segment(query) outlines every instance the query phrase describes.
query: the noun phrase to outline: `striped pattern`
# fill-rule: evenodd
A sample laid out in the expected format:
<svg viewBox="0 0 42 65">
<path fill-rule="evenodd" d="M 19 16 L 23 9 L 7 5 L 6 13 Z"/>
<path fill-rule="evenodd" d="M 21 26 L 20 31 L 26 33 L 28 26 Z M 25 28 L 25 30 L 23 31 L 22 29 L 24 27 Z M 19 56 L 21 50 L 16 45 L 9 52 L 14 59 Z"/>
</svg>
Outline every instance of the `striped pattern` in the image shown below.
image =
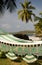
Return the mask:
<svg viewBox="0 0 42 65">
<path fill-rule="evenodd" d="M 18 42 L 26 43 L 27 41 L 20 39 L 17 38 L 12 35 L 6 34 L 8 35 L 0 35 L 0 41 L 6 42 L 9 43 L 17 41 Z"/>
<path fill-rule="evenodd" d="M 17 38 L 14 36 L 10 34 L 5 34 L 7 35 L 0 35 L 0 42 L 7 43 L 13 45 L 13 44 L 16 45 L 16 44 L 19 45 L 32 45 L 30 46 L 38 44 L 42 45 L 42 41 L 33 41 L 25 40 Z"/>
<path fill-rule="evenodd" d="M 6 35 L 0 35 L 0 49 L 2 51 L 8 52 L 6 55 L 9 59 L 14 60 L 17 59 L 16 55 L 14 54 L 21 55 L 21 56 L 24 55 L 25 57 L 22 57 L 24 61 L 24 60 L 29 63 L 35 62 L 38 59 L 33 56 L 32 54 L 35 54 L 36 53 L 36 56 L 37 54 L 42 55 L 42 41 L 29 41 L 29 40 L 23 40 L 23 39 L 16 38 L 16 37 L 10 34 L 6 34 Z M 13 53 L 13 52 L 15 52 Z M 29 53 L 31 53 L 29 54 Z M 9 51 L 9 52 L 8 51 Z M 15 53 L 15 54 L 14 53 Z M 27 55 L 26 55 L 27 54 Z M 31 55 L 30 54 L 31 54 Z M 26 55 L 26 56 L 25 55 Z"/>
<path fill-rule="evenodd" d="M 36 59 L 33 55 L 27 55 L 23 58 L 22 59 L 28 63 L 32 63 L 36 61 L 37 61 L 37 57 Z M 16 58 L 16 55 L 14 53 L 10 52 L 9 51 L 6 55 L 9 59 L 14 60 L 18 58 L 17 56 Z"/>
<path fill-rule="evenodd" d="M 36 59 L 33 55 L 27 55 L 22 59 L 28 63 L 32 63 L 36 61 L 37 61 L 37 57 Z"/>
<path fill-rule="evenodd" d="M 13 53 L 9 52 L 6 54 L 7 58 L 8 58 L 12 60 L 13 60 L 17 59 L 16 55 Z"/>
<path fill-rule="evenodd" d="M 42 41 L 33 41 L 35 42 L 30 41 L 17 38 L 14 36 L 10 34 L 5 34 L 7 35 L 0 35 L 0 50 L 2 51 L 6 51 L 4 52 L 9 51 L 10 51 L 14 52 L 19 55 L 25 55 L 26 53 L 29 54 L 27 53 L 35 54 L 35 52 L 37 56 L 37 54 L 42 55 Z M 30 51 L 29 52 L 29 50 L 30 50 Z"/>
</svg>

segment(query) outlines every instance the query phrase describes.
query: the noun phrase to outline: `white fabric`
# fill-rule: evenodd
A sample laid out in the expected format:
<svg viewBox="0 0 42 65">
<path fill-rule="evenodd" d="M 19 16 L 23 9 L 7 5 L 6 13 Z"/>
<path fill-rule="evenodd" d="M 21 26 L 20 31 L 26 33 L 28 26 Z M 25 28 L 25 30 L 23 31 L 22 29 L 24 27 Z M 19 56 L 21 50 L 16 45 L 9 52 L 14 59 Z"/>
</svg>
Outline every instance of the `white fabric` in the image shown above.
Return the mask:
<svg viewBox="0 0 42 65">
<path fill-rule="evenodd" d="M 12 60 L 18 59 L 17 58 L 14 53 L 7 52 L 9 53 L 6 54 L 7 58 L 8 58 Z"/>
<path fill-rule="evenodd" d="M 32 42 L 30 41 L 29 43 L 28 40 L 23 40 L 23 41 L 27 41 L 27 43 L 19 42 L 11 39 L 12 39 L 6 36 L 11 36 L 17 40 L 22 40 L 11 35 L 8 34 L 7 35 L 2 35 L 0 36 L 0 40 L 1 42 L 9 43 L 9 44 L 13 44 L 16 45 L 17 44 L 17 45 L 35 45 L 35 44 L 42 44 L 42 41 L 34 41 Z M 3 36 L 2 38 L 1 36 Z M 4 37 L 4 38 L 3 38 Z"/>
</svg>

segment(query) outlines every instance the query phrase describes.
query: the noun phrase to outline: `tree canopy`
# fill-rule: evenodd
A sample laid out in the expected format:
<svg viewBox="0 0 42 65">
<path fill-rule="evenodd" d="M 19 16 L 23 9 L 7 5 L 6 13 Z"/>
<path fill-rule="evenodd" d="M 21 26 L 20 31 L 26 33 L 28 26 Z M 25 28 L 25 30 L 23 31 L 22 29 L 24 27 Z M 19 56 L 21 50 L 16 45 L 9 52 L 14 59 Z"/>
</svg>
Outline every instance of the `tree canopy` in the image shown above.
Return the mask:
<svg viewBox="0 0 42 65">
<path fill-rule="evenodd" d="M 0 0 L 0 12 L 2 13 L 4 9 L 5 11 L 5 8 L 9 9 L 10 13 L 11 12 L 13 11 L 16 6 L 17 8 L 15 1 L 17 0 Z"/>
<path fill-rule="evenodd" d="M 37 34 L 42 34 L 42 17 L 37 17 L 39 16 L 35 17 L 35 21 L 39 20 L 37 21 L 39 22 L 35 24 L 35 30 Z M 41 14 L 41 13 L 40 12 L 40 14 Z"/>
<path fill-rule="evenodd" d="M 35 18 L 35 15 L 32 10 L 36 9 L 35 8 L 35 7 L 31 5 L 31 1 L 25 1 L 24 3 L 20 3 L 22 7 L 22 9 L 18 11 L 18 16 L 21 20 L 22 18 L 22 21 L 24 21 L 28 22 L 30 19 L 32 22 L 32 14 Z"/>
</svg>

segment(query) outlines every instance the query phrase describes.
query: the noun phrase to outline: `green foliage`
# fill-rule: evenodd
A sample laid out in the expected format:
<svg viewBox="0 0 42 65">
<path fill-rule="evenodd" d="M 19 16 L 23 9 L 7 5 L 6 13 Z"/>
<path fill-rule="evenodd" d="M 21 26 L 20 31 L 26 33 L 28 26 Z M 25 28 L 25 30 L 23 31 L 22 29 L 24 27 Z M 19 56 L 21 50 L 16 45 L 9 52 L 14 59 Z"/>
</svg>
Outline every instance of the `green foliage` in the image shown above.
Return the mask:
<svg viewBox="0 0 42 65">
<path fill-rule="evenodd" d="M 6 52 L 1 52 L 0 57 L 1 58 L 6 58 L 5 53 Z"/>
<path fill-rule="evenodd" d="M 40 12 L 40 15 L 42 15 L 42 12 Z"/>
<path fill-rule="evenodd" d="M 36 22 L 38 19 L 38 23 L 35 24 L 35 30 L 37 34 L 42 34 L 42 18 L 38 17 L 36 17 L 35 20 Z"/>
<path fill-rule="evenodd" d="M 21 21 L 26 21 L 27 23 L 29 19 L 30 20 L 32 21 L 32 14 L 35 18 L 35 15 L 32 10 L 36 8 L 32 6 L 31 3 L 32 2 L 29 2 L 25 1 L 24 3 L 20 3 L 22 7 L 22 10 L 19 10 L 18 13 L 19 18 L 23 20 Z"/>
</svg>

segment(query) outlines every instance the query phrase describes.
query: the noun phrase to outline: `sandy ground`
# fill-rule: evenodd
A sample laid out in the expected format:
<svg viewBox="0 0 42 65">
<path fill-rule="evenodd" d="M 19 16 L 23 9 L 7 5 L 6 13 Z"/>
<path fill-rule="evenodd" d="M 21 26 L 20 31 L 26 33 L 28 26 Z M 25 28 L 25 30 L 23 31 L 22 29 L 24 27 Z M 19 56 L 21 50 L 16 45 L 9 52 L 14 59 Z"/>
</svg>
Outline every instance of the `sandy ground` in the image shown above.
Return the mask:
<svg viewBox="0 0 42 65">
<path fill-rule="evenodd" d="M 12 61 L 9 59 L 0 58 L 0 65 L 42 65 L 42 60 L 38 60 L 37 62 L 33 63 L 30 64 L 25 62 L 26 61 L 20 60 L 22 61 L 16 60 L 17 61 Z"/>
</svg>

